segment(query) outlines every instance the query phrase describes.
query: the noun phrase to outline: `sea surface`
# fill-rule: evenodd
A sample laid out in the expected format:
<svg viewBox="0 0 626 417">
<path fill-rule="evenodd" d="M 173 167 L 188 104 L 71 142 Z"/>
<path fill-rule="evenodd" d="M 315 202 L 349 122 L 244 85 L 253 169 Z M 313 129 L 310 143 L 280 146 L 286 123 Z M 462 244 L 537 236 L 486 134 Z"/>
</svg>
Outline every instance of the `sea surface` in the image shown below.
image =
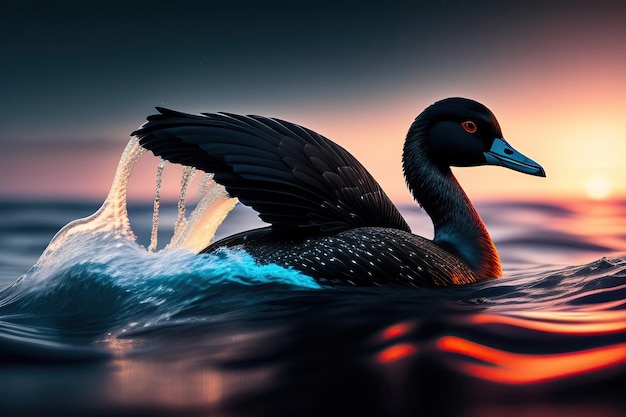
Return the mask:
<svg viewBox="0 0 626 417">
<path fill-rule="evenodd" d="M 626 416 L 626 200 L 598 201 L 576 200 L 479 202 L 477 206 L 500 252 L 506 278 L 465 287 L 432 289 L 390 287 L 323 287 L 307 276 L 275 266 L 257 266 L 247 255 L 236 250 L 198 256 L 185 249 L 164 250 L 177 218 L 177 202 L 161 202 L 158 247 L 149 253 L 154 204 L 128 202 L 128 219 L 136 237 L 110 232 L 79 231 L 47 249 L 56 232 L 73 220 L 93 214 L 102 202 L 0 199 L 0 416 L 301 416 L 305 415 L 394 416 Z M 237 205 L 217 231 L 219 237 L 260 225 L 253 212 Z M 432 225 L 418 206 L 407 205 L 400 208 L 416 233 L 432 236 Z"/>
</svg>

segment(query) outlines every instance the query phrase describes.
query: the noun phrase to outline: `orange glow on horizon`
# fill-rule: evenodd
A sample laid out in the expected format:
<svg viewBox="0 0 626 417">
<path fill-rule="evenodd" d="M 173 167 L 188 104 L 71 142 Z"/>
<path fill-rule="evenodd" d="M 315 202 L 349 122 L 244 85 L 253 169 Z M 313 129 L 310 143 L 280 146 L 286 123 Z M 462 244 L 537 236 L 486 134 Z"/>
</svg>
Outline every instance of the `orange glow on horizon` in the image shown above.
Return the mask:
<svg viewBox="0 0 626 417">
<path fill-rule="evenodd" d="M 376 98 L 376 107 L 367 101 L 353 105 L 328 109 L 306 114 L 306 109 L 294 115 L 295 120 L 335 141 L 355 155 L 380 183 L 392 200 L 409 203 L 412 199 L 406 188 L 401 168 L 402 149 L 407 130 L 415 117 L 425 107 L 439 99 L 453 95 L 474 98 L 488 106 L 495 114 L 501 125 L 506 139 L 516 149 L 542 165 L 546 171 L 547 178 L 534 177 L 500 167 L 452 168 L 455 174 L 471 199 L 526 197 L 569 197 L 602 198 L 626 196 L 626 165 L 622 163 L 621 156 L 626 154 L 626 142 L 621 120 L 626 100 L 626 87 L 621 75 L 613 74 L 590 81 L 588 71 L 573 71 L 564 67 L 562 77 L 555 79 L 553 74 L 516 74 L 515 85 L 503 89 L 496 83 L 471 88 L 451 84 L 443 89 L 430 88 L 426 91 L 415 90 L 411 98 L 406 90 L 389 92 L 388 96 Z M 598 175 L 602 175 L 603 181 L 597 181 Z M 376 123 L 362 123 L 371 119 Z"/>
</svg>

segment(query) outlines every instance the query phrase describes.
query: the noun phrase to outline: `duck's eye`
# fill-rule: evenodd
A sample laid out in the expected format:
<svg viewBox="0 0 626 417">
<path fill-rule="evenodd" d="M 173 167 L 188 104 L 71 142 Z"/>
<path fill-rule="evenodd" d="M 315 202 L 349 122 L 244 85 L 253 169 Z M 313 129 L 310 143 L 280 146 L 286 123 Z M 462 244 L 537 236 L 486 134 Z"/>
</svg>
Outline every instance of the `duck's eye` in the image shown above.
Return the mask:
<svg viewBox="0 0 626 417">
<path fill-rule="evenodd" d="M 473 121 L 469 120 L 469 121 L 462 122 L 461 124 L 465 131 L 466 131 L 469 133 L 474 133 L 477 131 L 477 127 L 475 123 Z"/>
</svg>

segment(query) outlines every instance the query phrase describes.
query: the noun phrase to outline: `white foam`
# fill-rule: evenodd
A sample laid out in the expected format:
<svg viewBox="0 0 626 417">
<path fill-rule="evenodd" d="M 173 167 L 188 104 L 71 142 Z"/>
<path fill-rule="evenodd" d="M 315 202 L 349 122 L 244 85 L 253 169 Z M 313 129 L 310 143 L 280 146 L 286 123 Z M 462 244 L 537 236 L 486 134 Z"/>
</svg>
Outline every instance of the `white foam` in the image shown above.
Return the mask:
<svg viewBox="0 0 626 417">
<path fill-rule="evenodd" d="M 127 209 L 127 187 L 132 171 L 139 159 L 146 151 L 139 143 L 138 139 L 132 138 L 126 146 L 117 168 L 110 191 L 101 207 L 91 216 L 73 221 L 61 229 L 51 241 L 35 266 L 40 266 L 53 262 L 62 262 L 67 254 L 61 249 L 76 240 L 86 243 L 84 239 L 98 235 L 102 235 L 136 243 L 136 238 L 129 221 Z M 170 242 L 162 251 L 182 249 L 198 252 L 208 245 L 214 237 L 216 230 L 236 204 L 238 200 L 229 196 L 224 187 L 214 182 L 209 174 L 204 176 L 198 192 L 201 197 L 194 210 L 186 218 L 186 200 L 187 190 L 196 169 L 184 167 L 178 203 L 178 213 L 174 232 Z M 146 252 L 156 251 L 162 176 L 165 161 L 161 161 L 157 170 L 151 242 Z"/>
</svg>

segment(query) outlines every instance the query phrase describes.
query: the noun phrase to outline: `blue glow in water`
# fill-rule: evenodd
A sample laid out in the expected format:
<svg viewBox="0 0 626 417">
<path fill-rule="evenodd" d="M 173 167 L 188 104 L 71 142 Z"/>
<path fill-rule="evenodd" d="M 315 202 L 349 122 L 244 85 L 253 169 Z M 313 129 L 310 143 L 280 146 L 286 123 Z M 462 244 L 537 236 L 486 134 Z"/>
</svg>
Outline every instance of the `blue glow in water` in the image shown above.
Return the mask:
<svg viewBox="0 0 626 417">
<path fill-rule="evenodd" d="M 132 241 L 107 233 L 90 235 L 66 243 L 52 258 L 38 264 L 2 293 L 0 312 L 35 317 L 55 317 L 58 325 L 69 327 L 82 319 L 85 323 L 80 330 L 84 333 L 89 327 L 88 323 L 126 326 L 130 323 L 167 321 L 172 317 L 183 314 L 186 309 L 200 302 L 209 302 L 214 298 L 219 305 L 225 296 L 236 300 L 245 289 L 240 287 L 264 286 L 285 287 L 292 290 L 321 288 L 313 279 L 296 271 L 273 265 L 259 265 L 245 252 L 231 249 L 200 255 L 181 249 L 150 253 Z M 210 314 L 210 307 L 203 314 Z"/>
</svg>

